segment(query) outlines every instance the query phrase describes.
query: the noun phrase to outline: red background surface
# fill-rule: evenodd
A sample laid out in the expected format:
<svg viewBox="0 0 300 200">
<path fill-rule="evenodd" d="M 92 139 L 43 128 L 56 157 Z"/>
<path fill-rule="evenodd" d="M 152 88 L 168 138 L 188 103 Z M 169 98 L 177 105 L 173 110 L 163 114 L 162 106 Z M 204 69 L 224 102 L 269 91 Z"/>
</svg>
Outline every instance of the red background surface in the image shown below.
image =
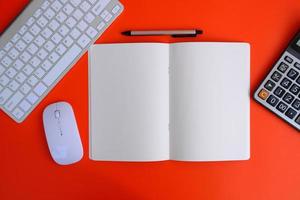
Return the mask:
<svg viewBox="0 0 300 200">
<path fill-rule="evenodd" d="M 205 199 L 215 200 L 220 199 L 243 200 L 258 199 L 287 200 L 300 199 L 300 135 L 297 131 L 256 103 L 251 99 L 251 157 L 250 161 L 236 162 L 188 163 L 171 161 L 152 163 L 137 163 L 95 162 L 88 159 L 88 75 L 87 56 L 86 54 L 22 124 L 16 124 L 0 110 L 0 199 L 128 199 Z M 251 1 L 235 0 L 211 0 L 207 1 L 191 0 L 182 1 L 176 0 L 122 0 L 126 10 L 96 43 L 151 41 L 173 42 L 180 41 L 245 41 L 251 43 L 251 94 L 264 77 L 292 37 L 300 28 L 300 0 L 255 0 Z M 85 154 L 83 160 L 76 164 L 68 166 L 59 166 L 53 162 L 50 156 L 43 131 L 42 118 L 42 111 L 49 104 L 63 99 L 71 103 L 75 111 L 84 147 Z M 191 28 L 200 28 L 205 31 L 204 35 L 193 39 L 174 39 L 167 37 L 142 37 L 132 38 L 121 36 L 119 32 L 129 29 L 161 29 Z M 0 0 L 0 32 L 3 32 L 8 25 L 19 13 L 29 1 L 25 0 Z"/>
</svg>

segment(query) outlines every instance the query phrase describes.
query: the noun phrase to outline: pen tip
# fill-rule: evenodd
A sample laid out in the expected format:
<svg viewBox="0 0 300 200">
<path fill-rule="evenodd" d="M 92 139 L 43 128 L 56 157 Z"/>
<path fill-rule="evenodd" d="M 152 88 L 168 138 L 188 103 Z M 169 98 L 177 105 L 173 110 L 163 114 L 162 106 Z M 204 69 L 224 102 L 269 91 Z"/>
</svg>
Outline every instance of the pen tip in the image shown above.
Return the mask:
<svg viewBox="0 0 300 200">
<path fill-rule="evenodd" d="M 196 30 L 196 34 L 202 34 L 204 32 L 201 30 Z"/>
<path fill-rule="evenodd" d="M 121 33 L 122 35 L 129 36 L 131 35 L 131 31 L 125 31 Z"/>
</svg>

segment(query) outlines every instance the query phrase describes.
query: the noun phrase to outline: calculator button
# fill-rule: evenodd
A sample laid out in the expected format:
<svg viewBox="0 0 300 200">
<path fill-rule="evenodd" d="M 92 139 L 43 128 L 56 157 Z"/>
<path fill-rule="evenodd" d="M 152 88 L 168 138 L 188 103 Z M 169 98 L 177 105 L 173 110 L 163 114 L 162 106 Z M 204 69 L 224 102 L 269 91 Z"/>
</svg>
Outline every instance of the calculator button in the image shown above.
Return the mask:
<svg viewBox="0 0 300 200">
<path fill-rule="evenodd" d="M 283 98 L 283 99 L 286 103 L 291 104 L 293 102 L 294 98 L 294 96 L 289 93 L 287 93 Z"/>
<path fill-rule="evenodd" d="M 297 85 L 295 84 L 294 83 L 290 89 L 290 92 L 294 94 L 294 95 L 298 95 L 298 94 L 300 91 L 300 87 Z"/>
<path fill-rule="evenodd" d="M 284 95 L 285 91 L 284 89 L 279 86 L 275 89 L 274 94 L 280 98 Z"/>
<path fill-rule="evenodd" d="M 286 111 L 288 107 L 285 103 L 281 102 L 276 106 L 276 109 L 283 113 Z"/>
<path fill-rule="evenodd" d="M 296 68 L 300 70 L 300 63 L 296 62 L 294 65 Z"/>
<path fill-rule="evenodd" d="M 291 119 L 292 119 L 296 116 L 297 112 L 298 111 L 293 110 L 295 109 L 289 108 L 285 114 L 285 115 Z"/>
<path fill-rule="evenodd" d="M 285 78 L 281 81 L 280 85 L 287 89 L 289 88 L 292 83 L 292 81 L 288 80 L 290 79 Z"/>
<path fill-rule="evenodd" d="M 282 74 L 276 71 L 272 74 L 271 78 L 276 82 L 277 82 L 281 79 L 282 75 Z"/>
<path fill-rule="evenodd" d="M 269 92 L 267 90 L 263 89 L 262 88 L 258 95 L 261 99 L 266 100 L 269 95 Z"/>
<path fill-rule="evenodd" d="M 296 118 L 295 122 L 300 125 L 300 115 Z"/>
<path fill-rule="evenodd" d="M 268 103 L 272 106 L 276 106 L 276 105 L 278 102 L 279 101 L 278 98 L 274 97 L 276 96 L 271 95 L 270 96 L 267 100 Z"/>
<path fill-rule="evenodd" d="M 288 63 L 292 63 L 293 61 L 293 59 L 291 57 L 287 56 L 285 56 L 284 60 L 288 62 Z"/>
<path fill-rule="evenodd" d="M 299 85 L 300 83 L 300 76 L 296 81 Z"/>
<path fill-rule="evenodd" d="M 293 102 L 292 107 L 295 108 L 296 110 L 300 110 L 300 100 L 298 99 L 297 99 Z"/>
<path fill-rule="evenodd" d="M 276 84 L 272 81 L 270 80 L 268 80 L 266 84 L 264 86 L 267 90 L 272 91 Z"/>
<path fill-rule="evenodd" d="M 281 62 L 278 68 L 278 70 L 282 72 L 282 73 L 286 73 L 284 72 L 290 67 L 288 65 L 282 62 Z"/>
<path fill-rule="evenodd" d="M 299 74 L 298 72 L 293 69 L 290 69 L 287 75 L 287 76 L 293 80 L 295 80 Z"/>
</svg>

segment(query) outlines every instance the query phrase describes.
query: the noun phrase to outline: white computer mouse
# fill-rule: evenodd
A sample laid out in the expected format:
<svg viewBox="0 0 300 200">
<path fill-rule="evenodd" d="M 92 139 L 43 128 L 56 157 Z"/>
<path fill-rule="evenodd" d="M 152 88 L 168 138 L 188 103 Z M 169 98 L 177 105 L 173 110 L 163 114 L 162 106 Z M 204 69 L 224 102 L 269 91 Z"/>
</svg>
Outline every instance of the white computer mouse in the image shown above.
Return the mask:
<svg viewBox="0 0 300 200">
<path fill-rule="evenodd" d="M 55 162 L 61 165 L 66 165 L 74 163 L 79 161 L 83 156 L 83 149 L 75 117 L 73 110 L 70 104 L 66 102 L 57 102 L 46 107 L 43 113 L 43 121 L 45 133 L 48 145 L 51 155 Z"/>
</svg>

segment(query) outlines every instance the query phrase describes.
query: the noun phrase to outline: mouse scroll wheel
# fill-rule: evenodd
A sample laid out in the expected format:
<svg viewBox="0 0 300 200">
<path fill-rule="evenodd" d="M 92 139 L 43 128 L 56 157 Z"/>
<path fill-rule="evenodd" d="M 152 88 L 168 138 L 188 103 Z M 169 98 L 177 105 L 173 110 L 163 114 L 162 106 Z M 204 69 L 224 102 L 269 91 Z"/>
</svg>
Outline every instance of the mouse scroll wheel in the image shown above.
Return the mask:
<svg viewBox="0 0 300 200">
<path fill-rule="evenodd" d="M 55 110 L 54 115 L 55 113 L 55 118 L 60 118 L 60 111 L 59 110 Z"/>
</svg>

